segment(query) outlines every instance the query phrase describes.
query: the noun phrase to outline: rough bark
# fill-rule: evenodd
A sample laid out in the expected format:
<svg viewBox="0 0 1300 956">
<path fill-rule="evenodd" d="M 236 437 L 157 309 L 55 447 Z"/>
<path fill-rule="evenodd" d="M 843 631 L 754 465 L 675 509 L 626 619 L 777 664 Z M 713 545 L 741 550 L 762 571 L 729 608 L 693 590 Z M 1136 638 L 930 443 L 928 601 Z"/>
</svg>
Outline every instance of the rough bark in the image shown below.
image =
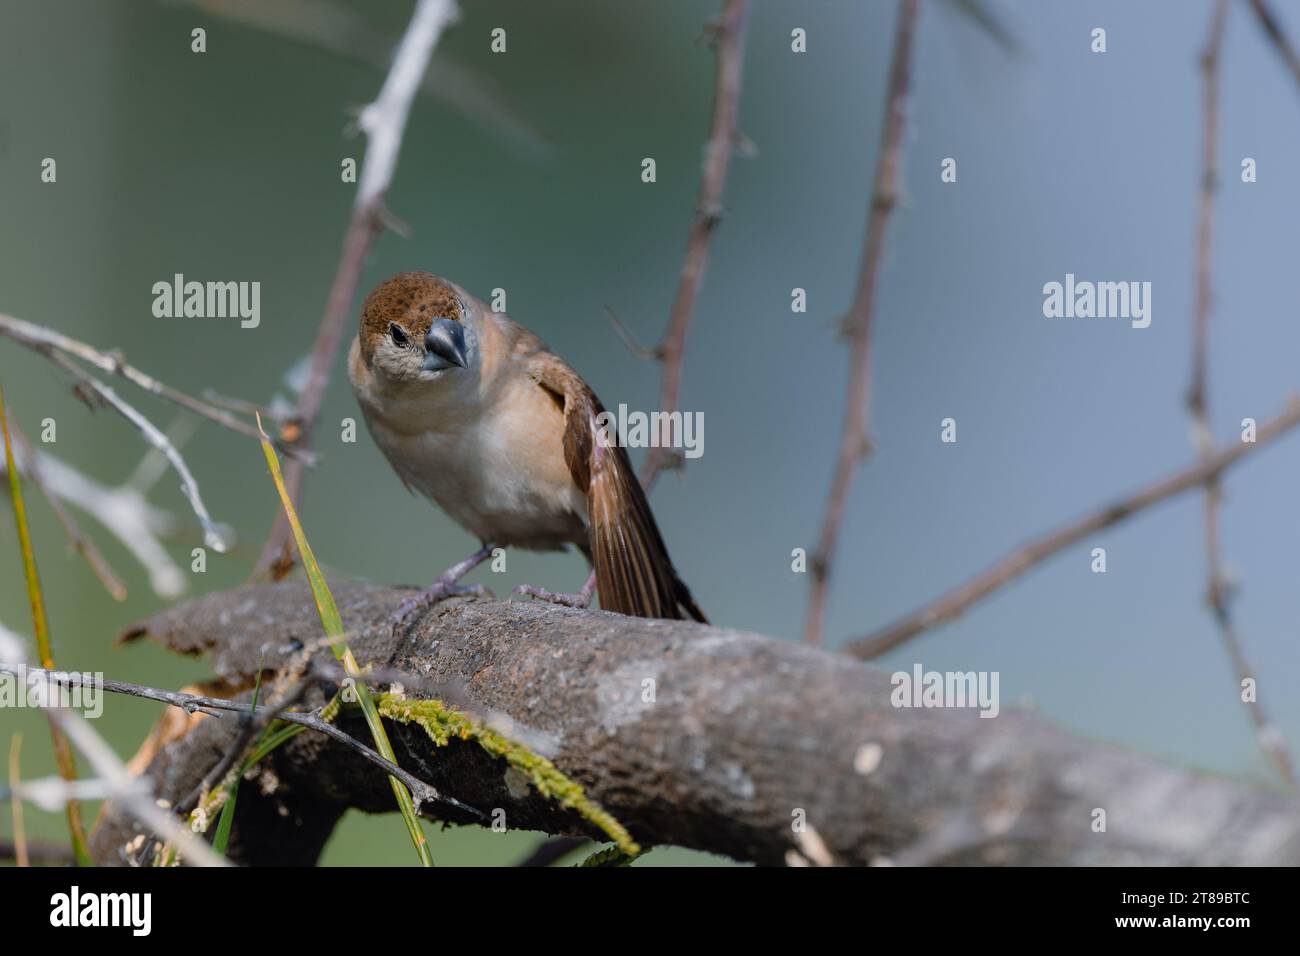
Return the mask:
<svg viewBox="0 0 1300 956">
<path fill-rule="evenodd" d="M 752 862 L 1075 864 L 1300 864 L 1300 801 L 1069 735 L 1038 714 L 1007 709 L 991 720 L 971 710 L 894 708 L 889 673 L 839 655 L 751 634 L 685 622 L 646 620 L 535 603 L 457 600 L 416 616 L 394 637 L 388 620 L 407 590 L 356 583 L 334 590 L 357 659 L 460 685 L 474 709 L 556 763 L 646 844 L 677 844 Z M 312 863 L 343 810 L 392 811 L 392 794 L 382 775 L 337 744 L 306 732 L 271 757 L 264 772 L 241 788 L 231 855 L 249 864 Z M 234 687 L 246 686 L 259 665 L 273 671 L 321 633 L 309 590 L 298 582 L 215 593 L 152 617 L 135 629 L 181 652 L 207 654 L 218 676 Z M 435 750 L 419 728 L 389 725 L 400 764 L 439 789 L 486 812 L 503 807 L 510 827 L 600 836 L 571 814 L 536 796 L 472 741 Z M 175 802 L 191 789 L 231 740 L 236 722 L 207 719 L 156 757 L 147 772 L 160 797 Z M 119 862 L 134 830 L 110 808 L 92 843 L 100 862 Z M 438 804 L 421 810 L 431 819 L 468 823 L 465 813 Z M 1096 807 L 1106 811 L 1106 832 L 1093 832 Z M 369 738 L 360 722 L 344 725 L 364 741 Z M 318 703 L 331 688 L 313 690 Z"/>
</svg>

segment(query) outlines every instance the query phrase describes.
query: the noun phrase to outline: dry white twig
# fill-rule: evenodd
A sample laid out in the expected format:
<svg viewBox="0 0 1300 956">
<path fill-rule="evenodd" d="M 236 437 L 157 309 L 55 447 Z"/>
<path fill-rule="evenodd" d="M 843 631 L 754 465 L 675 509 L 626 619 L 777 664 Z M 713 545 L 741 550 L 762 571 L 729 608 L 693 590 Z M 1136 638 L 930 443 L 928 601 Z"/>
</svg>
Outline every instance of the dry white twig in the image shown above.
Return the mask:
<svg viewBox="0 0 1300 956">
<path fill-rule="evenodd" d="M 111 375 L 120 375 L 151 394 L 169 401 L 237 433 L 260 440 L 257 430 L 249 423 L 235 417 L 224 409 L 181 392 L 127 363 L 120 353 L 103 351 L 51 329 L 0 312 L 0 334 L 51 358 L 57 353 L 73 356 Z M 303 459 L 308 464 L 314 463 L 311 454 L 286 443 L 279 443 L 278 447 L 287 455 Z"/>
<path fill-rule="evenodd" d="M 70 782 L 56 776 L 22 781 L 4 788 L 4 797 L 18 799 L 49 813 L 62 813 L 67 803 L 103 800 L 112 797 L 110 789 L 100 780 L 93 778 L 75 780 Z"/>
<path fill-rule="evenodd" d="M 58 706 L 59 697 L 58 684 L 47 679 L 38 689 L 34 699 L 86 760 L 96 775 L 97 780 L 66 783 L 62 798 L 81 797 L 80 788 L 94 786 L 97 798 L 106 796 L 123 807 L 142 824 L 174 845 L 185 862 L 198 866 L 228 866 L 227 862 L 213 851 L 211 847 L 156 804 L 151 789 L 142 778 L 134 777 L 109 746 L 82 715 Z M 0 626 L 0 649 L 6 656 L 0 663 L 0 668 L 7 672 L 46 675 L 51 672 L 26 668 L 25 640 Z"/>
<path fill-rule="evenodd" d="M 410 106 L 428 66 L 432 51 L 442 31 L 456 19 L 457 11 L 453 0 L 420 0 L 394 58 L 393 63 L 376 100 L 363 109 L 358 119 L 358 126 L 367 135 L 367 147 L 354 207 L 360 209 L 380 198 L 387 188 L 395 169 Z"/>
<path fill-rule="evenodd" d="M 227 547 L 225 537 L 213 522 L 201 498 L 197 483 L 181 455 L 166 435 L 136 409 L 118 395 L 114 389 L 88 373 L 60 353 L 52 353 L 51 359 L 94 392 L 98 397 L 134 425 L 151 445 L 165 456 L 181 479 L 183 492 L 202 528 L 206 546 L 223 553 Z"/>
<path fill-rule="evenodd" d="M 45 488 L 62 501 L 76 507 L 96 520 L 116 537 L 148 573 L 151 587 L 162 598 L 176 597 L 186 589 L 187 579 L 182 569 L 174 562 L 160 539 L 174 533 L 179 523 L 172 514 L 150 503 L 142 490 L 130 482 L 118 487 L 103 486 L 64 461 L 44 451 L 34 451 L 35 465 L 40 471 Z M 16 462 L 21 472 L 29 467 L 23 449 L 18 445 Z"/>
<path fill-rule="evenodd" d="M 219 867 L 229 865 L 212 848 L 155 803 L 151 790 L 140 778 L 132 776 L 123 763 L 83 717 L 75 712 L 54 707 L 46 709 L 49 715 L 86 759 L 114 801 L 124 807 L 144 825 L 176 847 L 178 852 L 187 863 L 198 866 Z"/>
</svg>

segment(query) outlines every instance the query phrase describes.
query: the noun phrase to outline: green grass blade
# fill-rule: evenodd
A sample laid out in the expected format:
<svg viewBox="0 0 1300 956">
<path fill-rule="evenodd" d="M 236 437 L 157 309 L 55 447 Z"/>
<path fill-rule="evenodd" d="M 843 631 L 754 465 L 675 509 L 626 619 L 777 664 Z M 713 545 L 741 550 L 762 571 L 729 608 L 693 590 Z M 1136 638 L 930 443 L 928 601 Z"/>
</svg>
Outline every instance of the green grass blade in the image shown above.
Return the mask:
<svg viewBox="0 0 1300 956">
<path fill-rule="evenodd" d="M 0 388 L 0 428 L 3 432 L 6 466 L 9 478 L 10 492 L 20 545 L 38 652 L 43 669 L 51 670 L 55 667 L 43 595 L 28 526 L 21 484 L 15 462 L 3 393 Z M 79 803 L 70 799 L 65 806 L 75 860 L 79 866 L 92 866 L 93 862 L 88 849 Z M 51 729 L 56 760 L 60 776 L 68 782 L 75 781 L 77 776 L 76 764 L 70 743 L 61 730 L 51 720 Z"/>
<path fill-rule="evenodd" d="M 223 805 L 212 844 L 215 851 L 225 857 L 233 822 L 238 790 L 244 773 L 252 762 L 245 762 L 234 776 L 228 787 L 228 795 Z M 250 705 L 249 721 L 255 719 L 262 681 L 262 672 L 259 668 Z M 264 739 L 271 729 L 268 725 L 259 736 L 259 740 Z"/>
<path fill-rule="evenodd" d="M 260 417 L 258 423 L 262 435 L 261 444 L 308 578 L 321 622 L 335 655 L 342 663 L 346 672 L 356 680 L 355 688 L 366 722 L 370 729 L 378 752 L 393 763 L 397 763 L 396 756 L 368 687 L 363 683 L 360 669 L 344 637 L 344 628 L 338 609 L 305 535 L 284 482 L 276 453 L 261 426 Z M 421 829 L 410 792 L 398 779 L 390 776 L 389 780 L 403 818 L 422 865 L 431 866 L 432 860 L 426 837 Z"/>
<path fill-rule="evenodd" d="M 229 789 L 228 796 L 223 804 L 222 809 L 212 843 L 213 850 L 224 857 L 226 855 L 228 843 L 232 827 L 240 777 L 236 777 Z"/>
</svg>

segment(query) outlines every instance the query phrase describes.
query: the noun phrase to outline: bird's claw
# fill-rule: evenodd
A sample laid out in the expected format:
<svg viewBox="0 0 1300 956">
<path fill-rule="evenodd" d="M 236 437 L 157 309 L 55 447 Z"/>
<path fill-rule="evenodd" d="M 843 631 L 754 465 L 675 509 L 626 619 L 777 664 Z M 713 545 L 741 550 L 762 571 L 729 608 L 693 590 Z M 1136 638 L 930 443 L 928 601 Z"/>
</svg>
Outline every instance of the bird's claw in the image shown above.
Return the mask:
<svg viewBox="0 0 1300 956">
<path fill-rule="evenodd" d="M 491 591 L 483 585 L 461 585 L 452 580 L 441 579 L 424 591 L 403 600 L 390 619 L 395 631 L 409 615 L 418 610 L 430 607 L 454 597 L 466 596 L 495 597 Z"/>
<path fill-rule="evenodd" d="M 548 602 L 568 607 L 584 609 L 591 605 L 592 594 L 588 592 L 568 593 L 558 593 L 530 585 L 520 585 L 514 589 L 514 594 L 531 597 Z"/>
</svg>

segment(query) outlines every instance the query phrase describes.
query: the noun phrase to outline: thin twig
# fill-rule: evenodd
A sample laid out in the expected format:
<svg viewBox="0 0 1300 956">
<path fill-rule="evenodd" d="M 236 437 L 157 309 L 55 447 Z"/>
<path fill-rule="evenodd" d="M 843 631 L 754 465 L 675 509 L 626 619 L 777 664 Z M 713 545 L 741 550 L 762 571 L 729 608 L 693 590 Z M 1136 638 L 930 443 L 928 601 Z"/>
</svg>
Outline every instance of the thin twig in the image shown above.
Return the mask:
<svg viewBox="0 0 1300 956">
<path fill-rule="evenodd" d="M 851 343 L 850 371 L 843 426 L 835 472 L 815 554 L 810 562 L 811 590 L 803 640 L 816 646 L 822 642 L 829 580 L 836 547 L 857 469 L 870 448 L 871 336 L 879 274 L 887 227 L 897 202 L 913 40 L 920 0 L 900 0 L 873 193 L 854 302 L 844 324 Z"/>
<path fill-rule="evenodd" d="M 159 689 L 122 681 L 95 678 L 94 685 L 97 689 L 168 704 L 192 714 L 196 712 L 219 718 L 222 711 L 262 716 L 268 714 L 277 719 L 300 725 L 336 740 L 391 776 L 395 776 L 410 789 L 418 807 L 425 802 L 442 802 L 482 819 L 487 819 L 483 812 L 439 791 L 387 759 L 361 741 L 321 718 L 319 714 L 278 710 L 276 706 L 260 705 L 254 707 L 223 698 Z M 60 672 L 27 668 L 26 673 L 29 677 L 34 674 L 47 678 L 50 682 L 75 686 L 86 683 L 84 675 L 74 672 Z M 17 673 L 17 668 L 0 662 L 0 673 Z"/>
<path fill-rule="evenodd" d="M 1009 554 L 970 580 L 901 619 L 847 645 L 845 650 L 859 659 L 873 659 L 935 626 L 959 617 L 966 609 L 1055 554 L 1094 533 L 1114 525 L 1151 506 L 1217 478 L 1228 468 L 1267 445 L 1300 424 L 1300 397 L 1292 396 L 1281 414 L 1257 428 L 1255 443 L 1241 442 L 1228 447 L 1184 470 L 1163 479 L 1127 497 L 1042 536 Z"/>
<path fill-rule="evenodd" d="M 662 343 L 656 351 L 664 364 L 659 406 L 662 411 L 670 414 L 678 410 L 686 342 L 707 261 L 711 237 L 722 216 L 722 201 L 732 154 L 737 137 L 737 118 L 743 71 L 745 29 L 749 0 L 727 0 L 720 18 L 708 27 L 716 57 L 714 104 L 695 216 L 688 239 L 686 255 L 675 296 L 668 327 Z M 669 425 L 665 417 L 664 432 L 648 451 L 641 473 L 642 484 L 648 492 L 671 456 Z"/>
<path fill-rule="evenodd" d="M 1264 0 L 1250 0 L 1251 5 L 1266 35 L 1294 77 L 1298 85 L 1300 85 L 1300 59 L 1295 48 L 1282 30 L 1280 22 Z"/>
<path fill-rule="evenodd" d="M 11 738 L 8 766 L 8 779 L 11 792 L 11 812 L 14 840 L 14 850 L 13 857 L 18 867 L 26 867 L 30 866 L 24 821 L 22 800 L 17 791 L 21 785 L 20 762 L 22 736 L 21 732 L 14 732 Z"/>
<path fill-rule="evenodd" d="M 58 365 L 89 388 L 106 403 L 135 426 L 152 446 L 164 454 L 181 479 L 183 492 L 203 530 L 205 544 L 217 552 L 226 551 L 227 544 L 224 536 L 212 521 L 203 502 L 196 482 L 183 458 L 163 432 L 137 410 L 118 395 L 113 388 L 103 383 L 59 352 L 50 352 L 50 357 Z"/>
<path fill-rule="evenodd" d="M 48 357 L 56 352 L 74 356 L 109 374 L 122 376 L 149 393 L 171 402 L 237 433 L 259 439 L 257 429 L 250 423 L 242 421 L 220 408 L 181 392 L 127 363 L 120 352 L 105 352 L 51 329 L 0 313 L 0 334 Z M 304 459 L 305 463 L 312 464 L 311 454 L 285 442 L 280 448 L 286 455 Z"/>
<path fill-rule="evenodd" d="M 66 734 L 86 759 L 99 779 L 105 784 L 112 799 L 147 827 L 177 847 L 186 862 L 199 866 L 224 866 L 229 865 L 190 830 L 156 804 L 151 793 L 138 778 L 132 776 L 123 763 L 80 714 L 56 707 L 46 709 L 50 717 Z"/>
<path fill-rule="evenodd" d="M 35 450 L 34 455 L 47 489 L 57 498 L 83 511 L 109 530 L 146 570 L 153 590 L 161 597 L 174 597 L 184 592 L 186 575 L 173 560 L 160 539 L 176 532 L 178 523 L 173 515 L 151 504 L 138 489 L 127 485 L 114 488 L 105 487 L 49 453 Z M 19 457 L 18 464 L 21 472 L 27 473 L 32 457 Z"/>
<path fill-rule="evenodd" d="M 59 706 L 57 696 L 51 694 L 50 684 L 83 684 L 82 675 L 54 671 L 48 668 L 27 668 L 23 658 L 0 663 L 0 672 L 27 679 L 34 674 L 46 679 L 35 701 L 44 709 L 50 721 L 87 760 L 104 792 L 140 822 L 179 847 L 186 862 L 200 866 L 226 866 L 226 862 L 207 845 L 156 804 L 148 788 L 130 772 L 107 744 L 81 715 Z M 70 786 L 87 781 L 68 780 Z M 76 800 L 75 795 L 69 793 L 69 800 Z"/>
<path fill-rule="evenodd" d="M 26 436 L 15 422 L 10 422 L 16 442 L 16 463 L 20 471 L 42 494 L 54 512 L 75 551 L 82 556 L 108 592 L 115 600 L 122 601 L 128 596 L 126 587 L 109 563 L 92 541 L 80 528 L 41 468 L 41 463 Z"/>
<path fill-rule="evenodd" d="M 285 711 L 298 705 L 308 689 L 308 685 L 299 681 L 292 684 L 278 695 L 267 707 L 255 710 L 246 709 L 240 710 L 240 729 L 220 760 L 212 766 L 190 793 L 177 804 L 176 809 L 179 814 L 185 815 L 190 813 L 210 790 L 221 782 L 243 756 L 258 734 L 274 720 L 281 717 Z"/>
<path fill-rule="evenodd" d="M 124 484 L 146 495 L 157 483 L 168 468 L 167 457 L 152 447 L 147 449 Z M 179 414 L 165 430 L 165 434 L 178 451 L 183 450 L 198 428 L 198 423 L 193 419 Z"/>
<path fill-rule="evenodd" d="M 109 788 L 97 778 L 82 778 L 69 780 L 56 776 L 49 777 L 28 780 L 5 786 L 0 786 L 0 798 L 16 799 L 31 804 L 44 811 L 53 813 L 61 811 L 70 804 L 103 800 L 112 796 Z"/>
<path fill-rule="evenodd" d="M 309 377 L 293 414 L 280 430 L 282 439 L 292 435 L 292 443 L 307 447 L 317 423 L 334 361 L 342 343 L 364 264 L 383 224 L 383 200 L 393 176 L 410 107 L 441 33 L 458 15 L 453 0 L 420 0 L 395 56 L 391 68 L 376 100 L 361 111 L 357 123 L 368 139 L 351 221 L 312 353 Z M 255 566 L 254 577 L 269 573 L 274 577 L 283 577 L 293 566 L 289 523 L 281 509 Z M 293 458 L 285 466 L 285 479 L 291 501 L 298 505 L 303 478 L 303 467 Z"/>
<path fill-rule="evenodd" d="M 1217 188 L 1217 137 L 1219 110 L 1218 64 L 1227 12 L 1227 0 L 1215 0 L 1209 36 L 1201 61 L 1204 83 L 1203 103 L 1202 180 L 1199 198 L 1196 256 L 1197 261 L 1194 306 L 1192 373 L 1187 402 L 1193 421 L 1195 446 L 1203 457 L 1212 452 L 1213 442 L 1208 422 L 1206 391 L 1209 317 L 1211 305 L 1211 258 L 1214 212 L 1214 194 Z"/>
<path fill-rule="evenodd" d="M 611 324 L 622 340 L 630 353 L 635 357 L 645 361 L 662 359 L 661 349 L 657 348 L 648 348 L 640 344 L 622 322 L 612 308 L 606 305 L 606 312 Z"/>
<path fill-rule="evenodd" d="M 204 390 L 204 399 L 222 409 L 241 414 L 252 416 L 259 414 L 265 419 L 278 422 L 277 416 L 266 406 L 258 403 L 223 395 L 210 388 Z"/>
<path fill-rule="evenodd" d="M 1199 198 L 1194 315 L 1192 373 L 1187 403 L 1192 422 L 1194 444 L 1203 461 L 1214 453 L 1207 394 L 1209 335 L 1209 321 L 1212 305 L 1212 248 L 1214 217 L 1214 197 L 1218 184 L 1217 155 L 1219 116 L 1219 66 L 1229 0 L 1216 0 L 1202 63 L 1204 86 L 1203 100 L 1202 185 Z M 1244 646 L 1234 623 L 1231 606 L 1232 591 L 1223 568 L 1220 536 L 1222 487 L 1216 475 L 1205 482 L 1204 523 L 1207 570 L 1206 598 L 1222 641 L 1239 682 L 1244 682 L 1254 673 L 1245 656 Z M 1262 750 L 1272 760 L 1281 776 L 1293 787 L 1297 785 L 1292 762 L 1284 740 L 1258 698 L 1247 707 Z"/>
</svg>

